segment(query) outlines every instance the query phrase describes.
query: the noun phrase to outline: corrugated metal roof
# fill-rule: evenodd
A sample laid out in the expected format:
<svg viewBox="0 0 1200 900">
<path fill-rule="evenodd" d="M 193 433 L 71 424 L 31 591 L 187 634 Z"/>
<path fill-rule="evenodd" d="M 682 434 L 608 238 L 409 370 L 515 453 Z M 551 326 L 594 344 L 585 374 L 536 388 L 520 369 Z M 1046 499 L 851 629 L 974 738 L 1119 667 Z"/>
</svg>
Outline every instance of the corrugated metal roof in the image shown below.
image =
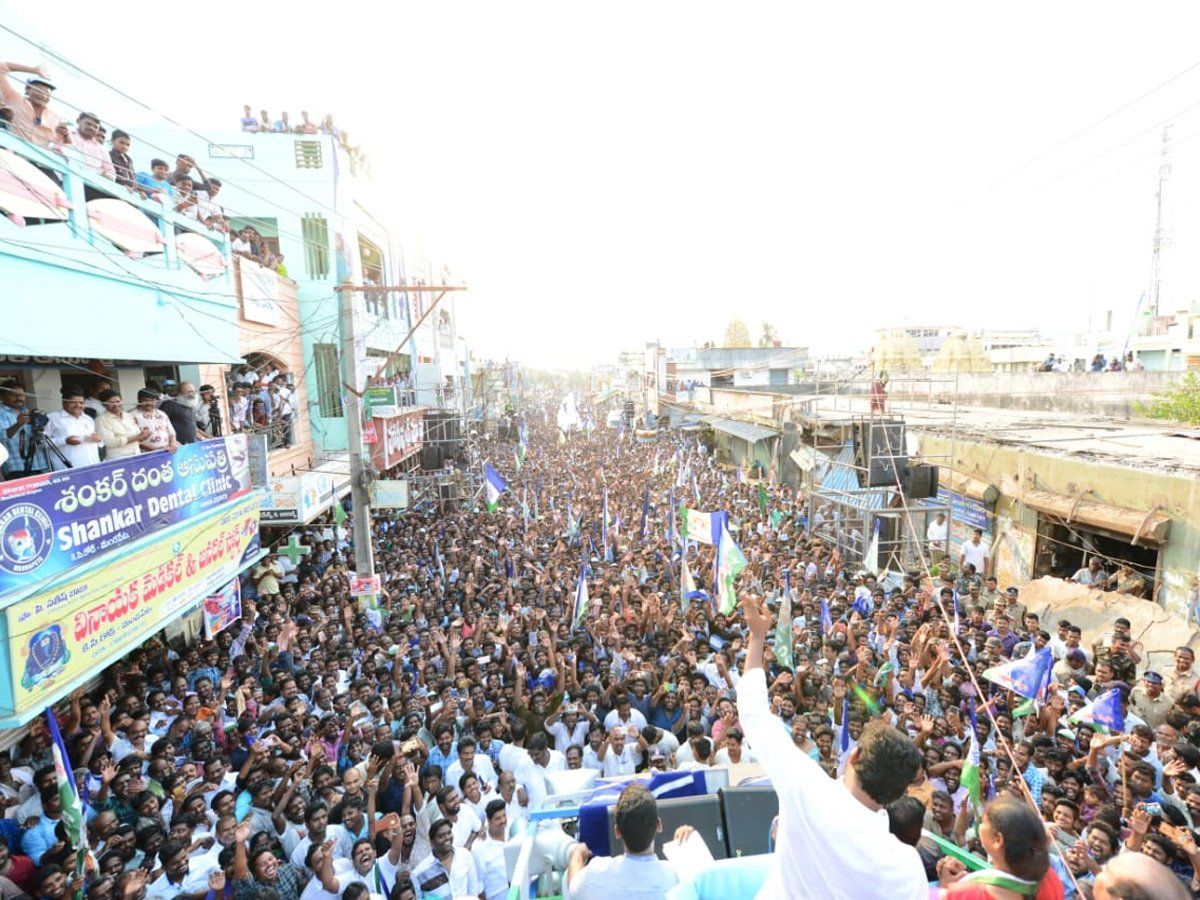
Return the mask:
<svg viewBox="0 0 1200 900">
<path fill-rule="evenodd" d="M 703 416 L 702 420 L 716 430 L 732 435 L 752 444 L 770 437 L 774 437 L 779 434 L 776 430 L 750 423 L 714 416 Z"/>
<path fill-rule="evenodd" d="M 860 509 L 884 509 L 887 491 L 879 488 L 863 488 L 859 485 L 856 471 L 853 467 L 854 448 L 850 443 L 841 448 L 832 466 L 821 482 L 822 491 L 838 491 L 834 499 Z"/>
</svg>

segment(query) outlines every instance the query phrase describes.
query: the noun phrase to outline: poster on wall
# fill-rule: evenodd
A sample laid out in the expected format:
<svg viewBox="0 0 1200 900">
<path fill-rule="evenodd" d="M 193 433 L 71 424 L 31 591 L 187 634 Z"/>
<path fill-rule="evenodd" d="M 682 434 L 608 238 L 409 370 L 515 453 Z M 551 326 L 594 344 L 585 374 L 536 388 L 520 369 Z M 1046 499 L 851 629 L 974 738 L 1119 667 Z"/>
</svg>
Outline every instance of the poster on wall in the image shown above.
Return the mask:
<svg viewBox="0 0 1200 900">
<path fill-rule="evenodd" d="M 205 640 L 211 640 L 220 632 L 241 618 L 241 580 L 235 577 L 219 591 L 205 598 L 202 608 Z"/>
<path fill-rule="evenodd" d="M 174 454 L 162 451 L 0 483 L 0 596 L 21 590 L 26 592 L 48 579 L 107 556 L 137 540 L 162 531 L 247 494 L 252 488 L 246 436 L 234 435 L 181 446 Z"/>
<path fill-rule="evenodd" d="M 989 550 L 989 556 L 994 538 L 994 528 L 992 510 L 990 505 L 939 486 L 937 497 L 938 501 L 944 504 L 949 504 L 951 511 L 951 527 L 949 537 L 951 559 L 957 565 L 963 543 L 972 540 L 974 529 L 978 528 L 983 531 L 981 544 Z"/>
</svg>

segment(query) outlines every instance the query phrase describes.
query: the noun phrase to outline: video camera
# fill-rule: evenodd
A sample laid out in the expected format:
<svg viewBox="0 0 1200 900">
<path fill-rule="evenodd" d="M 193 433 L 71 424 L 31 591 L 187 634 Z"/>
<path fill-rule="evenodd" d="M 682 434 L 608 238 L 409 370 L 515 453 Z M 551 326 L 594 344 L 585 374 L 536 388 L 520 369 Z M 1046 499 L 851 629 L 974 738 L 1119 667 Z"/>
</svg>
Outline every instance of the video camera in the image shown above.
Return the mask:
<svg viewBox="0 0 1200 900">
<path fill-rule="evenodd" d="M 49 423 L 48 415 L 36 409 L 31 409 L 26 411 L 29 417 L 29 423 L 32 429 L 36 432 L 42 432 Z"/>
</svg>

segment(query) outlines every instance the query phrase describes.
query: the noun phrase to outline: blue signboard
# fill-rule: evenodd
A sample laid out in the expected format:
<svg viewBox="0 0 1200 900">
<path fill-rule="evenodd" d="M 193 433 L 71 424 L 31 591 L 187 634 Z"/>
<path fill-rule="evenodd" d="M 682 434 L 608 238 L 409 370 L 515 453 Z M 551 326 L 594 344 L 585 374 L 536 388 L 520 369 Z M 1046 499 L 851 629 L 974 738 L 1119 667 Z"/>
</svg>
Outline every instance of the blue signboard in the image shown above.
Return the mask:
<svg viewBox="0 0 1200 900">
<path fill-rule="evenodd" d="M 246 438 L 242 434 L 182 446 L 173 453 L 162 451 L 0 483 L 0 598 L 17 590 L 25 591 L 76 566 L 92 562 L 139 539 L 166 529 L 246 494 L 252 489 Z"/>
<path fill-rule="evenodd" d="M 939 486 L 937 498 L 939 502 L 950 505 L 951 530 L 949 536 L 950 552 L 952 557 L 956 562 L 961 551 L 962 544 L 972 539 L 974 528 L 978 528 L 983 532 L 981 544 L 985 547 L 990 547 L 994 538 L 993 515 L 987 503 Z"/>
</svg>

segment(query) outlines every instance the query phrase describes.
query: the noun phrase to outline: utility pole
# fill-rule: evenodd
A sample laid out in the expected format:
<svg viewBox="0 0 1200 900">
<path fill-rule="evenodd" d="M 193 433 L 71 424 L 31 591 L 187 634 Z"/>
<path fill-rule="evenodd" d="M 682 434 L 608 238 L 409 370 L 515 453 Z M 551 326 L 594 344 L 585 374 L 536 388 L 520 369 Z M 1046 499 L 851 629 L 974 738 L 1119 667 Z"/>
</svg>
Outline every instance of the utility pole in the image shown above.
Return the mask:
<svg viewBox="0 0 1200 900">
<path fill-rule="evenodd" d="M 347 423 L 352 502 L 353 506 L 353 537 L 356 575 L 361 578 L 374 576 L 369 487 L 369 480 L 363 458 L 362 419 L 365 382 L 359 369 L 359 359 L 356 341 L 353 291 L 342 291 L 340 298 L 340 319 L 342 339 L 343 372 L 347 388 L 344 392 Z"/>
<path fill-rule="evenodd" d="M 1164 185 L 1172 170 L 1169 156 L 1170 138 L 1169 132 L 1171 127 L 1168 123 L 1163 129 L 1161 140 L 1160 162 L 1158 184 L 1156 196 L 1156 221 L 1153 246 L 1152 265 L 1152 274 L 1150 287 L 1149 306 L 1153 319 L 1159 316 L 1161 254 L 1165 243 L 1163 216 L 1163 197 Z"/>
<path fill-rule="evenodd" d="M 360 577 L 374 576 L 369 484 L 370 478 L 363 456 L 362 424 L 365 389 L 365 381 L 359 367 L 354 310 L 354 294 L 404 291 L 435 292 L 437 296 L 395 349 L 393 355 L 400 352 L 447 292 L 466 290 L 465 286 L 435 285 L 364 286 L 340 285 L 336 288 L 340 296 L 339 316 L 341 328 L 345 406 L 347 425 L 353 511 L 353 536 L 356 574 Z"/>
</svg>

